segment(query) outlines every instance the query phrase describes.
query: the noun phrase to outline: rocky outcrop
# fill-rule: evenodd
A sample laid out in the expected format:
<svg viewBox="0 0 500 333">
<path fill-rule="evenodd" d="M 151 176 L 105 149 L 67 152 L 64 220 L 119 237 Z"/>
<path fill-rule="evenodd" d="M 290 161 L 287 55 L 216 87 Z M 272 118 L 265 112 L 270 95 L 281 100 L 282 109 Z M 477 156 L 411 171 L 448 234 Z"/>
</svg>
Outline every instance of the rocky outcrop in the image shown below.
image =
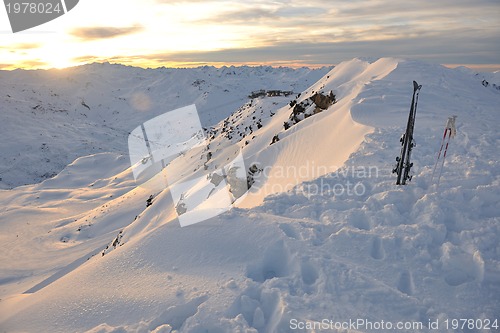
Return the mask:
<svg viewBox="0 0 500 333">
<path fill-rule="evenodd" d="M 315 93 L 312 97 L 308 98 L 316 105 L 316 107 L 322 110 L 325 110 L 329 108 L 332 104 L 336 103 L 336 98 L 332 91 L 327 95 L 323 95 L 323 94 L 319 92 Z"/>
<path fill-rule="evenodd" d="M 299 103 L 295 100 L 291 101 L 289 104 L 291 108 L 293 108 L 288 121 L 284 123 L 284 129 L 286 130 L 301 121 L 311 116 L 321 112 L 328 109 L 332 105 L 336 103 L 336 97 L 331 90 L 327 95 L 320 92 L 317 92 L 313 95 Z M 314 103 L 314 109 L 309 107 Z"/>
</svg>

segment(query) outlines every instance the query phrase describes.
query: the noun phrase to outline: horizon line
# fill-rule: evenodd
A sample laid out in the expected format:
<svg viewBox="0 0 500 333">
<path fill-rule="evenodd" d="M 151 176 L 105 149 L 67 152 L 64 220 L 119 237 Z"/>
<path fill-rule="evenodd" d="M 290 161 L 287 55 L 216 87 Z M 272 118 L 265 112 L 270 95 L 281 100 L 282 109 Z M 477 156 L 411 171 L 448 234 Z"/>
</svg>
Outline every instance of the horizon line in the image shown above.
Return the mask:
<svg viewBox="0 0 500 333">
<path fill-rule="evenodd" d="M 297 62 L 278 61 L 262 62 L 172 62 L 154 63 L 130 61 L 130 62 L 104 60 L 98 61 L 86 62 L 64 67 L 57 67 L 34 65 L 19 66 L 8 64 L 0 64 L 0 71 L 7 71 L 24 70 L 28 71 L 45 70 L 62 70 L 96 64 L 102 64 L 119 65 L 129 67 L 147 69 L 159 69 L 164 68 L 181 69 L 198 68 L 207 66 L 216 68 L 231 67 L 259 67 L 288 68 L 297 69 L 302 68 L 317 69 L 327 67 L 336 67 L 340 62 L 336 64 L 321 64 Z M 490 72 L 492 73 L 500 71 L 500 64 L 475 64 L 453 63 L 438 63 L 441 65 L 448 68 L 466 67 L 479 72 Z M 356 59 L 357 57 L 351 58 Z"/>
</svg>

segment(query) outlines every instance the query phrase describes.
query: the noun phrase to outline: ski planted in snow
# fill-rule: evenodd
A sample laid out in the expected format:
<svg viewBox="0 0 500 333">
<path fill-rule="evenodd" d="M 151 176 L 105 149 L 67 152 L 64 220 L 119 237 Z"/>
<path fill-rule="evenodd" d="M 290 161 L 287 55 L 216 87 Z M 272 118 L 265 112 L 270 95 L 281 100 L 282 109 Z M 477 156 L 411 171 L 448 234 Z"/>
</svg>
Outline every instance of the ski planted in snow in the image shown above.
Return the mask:
<svg viewBox="0 0 500 333">
<path fill-rule="evenodd" d="M 407 125 L 405 133 L 401 137 L 400 141 L 402 145 L 400 156 L 395 158 L 397 163 L 394 169 L 393 168 L 393 173 L 397 173 L 397 178 L 396 185 L 405 185 L 407 180 L 411 180 L 410 170 L 413 165 L 410 161 L 411 153 L 414 146 L 415 148 L 415 143 L 413 137 L 413 133 L 418 100 L 419 93 L 422 86 L 415 81 L 413 81 L 413 85 L 414 89 L 413 94 Z"/>
<path fill-rule="evenodd" d="M 455 123 L 457 116 L 452 116 L 448 118 L 445 128 L 439 151 L 437 155 L 436 161 L 433 170 L 431 178 L 431 185 L 433 182 L 435 174 L 438 165 L 439 163 L 439 175 L 437 179 L 437 187 L 438 189 L 442 172 L 450 140 L 450 138 L 454 138 L 456 134 L 456 127 Z M 444 146 L 444 152 L 441 160 L 441 155 L 443 151 Z"/>
</svg>

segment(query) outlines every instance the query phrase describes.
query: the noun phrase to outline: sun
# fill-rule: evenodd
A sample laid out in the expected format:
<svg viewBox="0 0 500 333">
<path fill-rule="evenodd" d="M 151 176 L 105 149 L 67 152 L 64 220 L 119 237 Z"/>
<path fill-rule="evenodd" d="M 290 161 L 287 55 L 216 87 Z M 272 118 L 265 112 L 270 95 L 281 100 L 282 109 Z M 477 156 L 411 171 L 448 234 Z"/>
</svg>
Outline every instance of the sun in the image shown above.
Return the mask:
<svg viewBox="0 0 500 333">
<path fill-rule="evenodd" d="M 71 67 L 76 65 L 73 61 L 64 54 L 59 54 L 61 55 L 51 55 L 49 59 L 47 61 L 47 66 L 51 68 L 61 69 Z"/>
<path fill-rule="evenodd" d="M 70 61 L 66 60 L 62 60 L 60 61 L 51 61 L 49 62 L 47 67 L 52 68 L 61 69 L 71 67 L 75 65 Z"/>
</svg>

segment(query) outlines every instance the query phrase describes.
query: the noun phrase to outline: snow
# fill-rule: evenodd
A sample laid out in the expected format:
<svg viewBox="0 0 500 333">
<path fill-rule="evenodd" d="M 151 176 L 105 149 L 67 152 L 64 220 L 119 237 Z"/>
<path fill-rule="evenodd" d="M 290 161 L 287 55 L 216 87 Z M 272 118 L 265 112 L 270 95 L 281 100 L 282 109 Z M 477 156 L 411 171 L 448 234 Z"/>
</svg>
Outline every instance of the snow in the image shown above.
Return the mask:
<svg viewBox="0 0 500 333">
<path fill-rule="evenodd" d="M 127 154 L 127 136 L 137 126 L 163 113 L 192 104 L 197 104 L 203 127 L 213 125 L 225 118 L 248 100 L 248 95 L 253 91 L 261 89 L 280 89 L 300 92 L 323 76 L 330 68 L 311 69 L 303 68 L 298 69 L 262 67 L 202 67 L 194 69 L 144 69 L 108 64 L 92 64 L 63 70 L 9 71 L 0 71 L 0 80 L 2 121 L 0 125 L 3 140 L 1 144 L 0 169 L 0 189 L 36 183 L 52 177 L 77 158 L 101 152 Z"/>
<path fill-rule="evenodd" d="M 58 96 L 77 96 L 70 98 L 35 97 L 48 106 L 73 102 L 92 119 L 100 117 L 127 130 L 119 134 L 102 125 L 101 121 L 67 123 L 81 118 L 46 111 L 31 118 L 25 100 L 34 101 L 31 92 L 8 91 L 13 97 L 1 97 L 3 128 L 23 129 L 18 141 L 14 129 L 1 134 L 15 138 L 18 145 L 39 143 L 39 129 L 54 126 L 65 134 L 49 143 L 63 154 L 74 148 L 75 159 L 58 170 L 58 175 L 36 184 L 0 191 L 0 329 L 10 332 L 316 332 L 322 320 L 422 323 L 424 327 L 407 332 L 433 332 L 429 324 L 439 321 L 439 332 L 461 331 L 444 327 L 446 319 L 469 318 L 494 321 L 500 312 L 500 185 L 497 124 L 500 90 L 481 82 L 485 79 L 464 68 L 451 69 L 412 60 L 385 58 L 377 60 L 353 59 L 324 72 L 239 68 L 147 71 L 101 64 L 71 69 L 80 82 L 90 81 L 94 94 L 85 95 L 85 103 L 101 106 L 96 113 L 80 105 L 76 87 L 35 78 L 55 75 L 46 71 L 1 73 L 0 86 L 10 87 L 9 80 L 45 91 L 53 89 Z M 198 107 L 207 128 L 207 147 L 183 154 L 151 181 L 136 185 L 126 152 L 127 132 L 162 112 L 126 111 L 126 116 L 111 118 L 112 112 L 127 105 L 112 94 L 97 95 L 97 91 L 134 90 L 138 87 L 176 91 L 174 83 L 155 84 L 174 72 L 178 85 L 188 87 L 199 75 L 207 86 L 222 84 L 221 77 L 231 76 L 241 87 L 250 82 L 250 91 L 261 89 L 291 90 L 291 82 L 303 88 L 290 96 L 260 97 L 248 101 L 246 88 L 236 106 L 226 104 L 219 93 L 211 105 L 227 105 L 217 112 Z M 194 225 L 180 227 L 169 187 L 189 179 L 191 173 L 202 175 L 208 151 L 213 155 L 206 164 L 210 172 L 227 164 L 240 150 L 247 167 L 256 163 L 267 172 L 257 177 L 250 191 L 233 209 Z M 400 148 L 399 138 L 406 125 L 414 79 L 421 85 L 414 136 L 417 143 L 412 155 L 414 177 L 408 186 L 396 186 L 392 168 Z M 293 111 L 289 101 L 305 102 L 317 92 L 336 94 L 336 103 L 285 130 L 283 125 Z M 429 181 L 447 117 L 457 115 L 457 135 L 450 143 L 439 189 Z M 170 93 L 137 98 L 138 105 L 165 103 Z M 6 173 L 10 184 L 20 184 L 31 168 Z M 103 151 L 97 153 L 79 145 L 80 140 L 90 140 Z M 27 152 L 27 159 L 37 160 L 46 154 L 43 149 Z M 375 332 L 368 327 L 333 330 L 335 332 Z M 165 111 L 190 104 L 193 97 L 180 97 L 181 101 Z M 307 323 L 317 328 L 292 330 L 292 323 Z M 2 151 L 11 163 L 13 148 L 2 145 Z M 307 86 L 302 78 L 316 76 Z M 280 141 L 269 145 L 277 133 Z M 171 177 L 167 188 L 162 177 Z"/>
</svg>

